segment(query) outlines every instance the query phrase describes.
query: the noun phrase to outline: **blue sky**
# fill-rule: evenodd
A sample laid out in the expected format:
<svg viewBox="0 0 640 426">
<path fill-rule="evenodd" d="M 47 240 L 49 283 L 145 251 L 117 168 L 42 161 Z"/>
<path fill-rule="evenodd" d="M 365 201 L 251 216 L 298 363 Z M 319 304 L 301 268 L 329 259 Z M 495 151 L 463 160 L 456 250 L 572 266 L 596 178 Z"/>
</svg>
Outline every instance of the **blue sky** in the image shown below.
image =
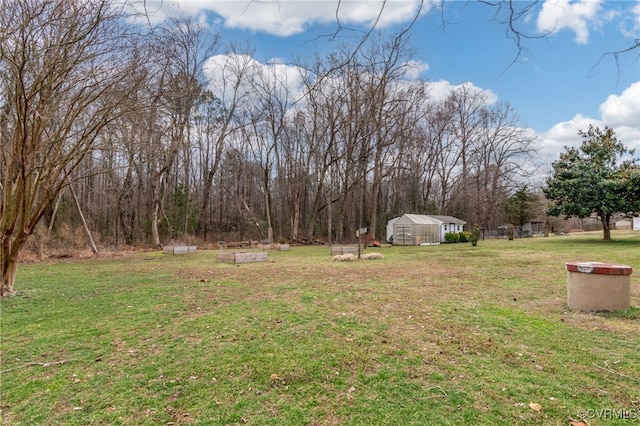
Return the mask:
<svg viewBox="0 0 640 426">
<path fill-rule="evenodd" d="M 497 9 L 477 1 L 452 1 L 424 0 L 420 17 L 411 30 L 411 45 L 415 50 L 414 60 L 423 64 L 422 77 L 445 87 L 452 87 L 467 82 L 494 95 L 515 108 L 524 125 L 538 134 L 538 151 L 546 162 L 554 161 L 565 146 L 577 146 L 582 142 L 576 132 L 588 129 L 589 124 L 612 127 L 625 145 L 640 150 L 640 48 L 629 54 L 620 56 L 618 65 L 609 53 L 627 48 L 640 38 L 640 0 L 613 1 L 591 0 L 547 0 L 514 2 L 517 7 L 536 4 L 517 24 L 524 34 L 533 36 L 545 34 L 544 38 L 522 39 L 524 50 L 520 50 L 506 33 L 507 27 L 494 19 Z M 336 11 L 343 25 L 354 30 L 341 32 L 343 42 L 353 42 L 379 15 L 378 30 L 393 31 L 408 24 L 415 15 L 421 0 L 284 0 L 181 0 L 173 2 L 146 0 L 147 10 L 156 10 L 152 17 L 157 21 L 170 14 L 193 15 L 220 34 L 223 45 L 232 42 L 254 46 L 256 61 L 266 64 L 275 58 L 284 63 L 293 63 L 295 58 L 303 58 L 316 49 L 324 53 L 336 46 L 326 35 L 336 31 Z"/>
</svg>

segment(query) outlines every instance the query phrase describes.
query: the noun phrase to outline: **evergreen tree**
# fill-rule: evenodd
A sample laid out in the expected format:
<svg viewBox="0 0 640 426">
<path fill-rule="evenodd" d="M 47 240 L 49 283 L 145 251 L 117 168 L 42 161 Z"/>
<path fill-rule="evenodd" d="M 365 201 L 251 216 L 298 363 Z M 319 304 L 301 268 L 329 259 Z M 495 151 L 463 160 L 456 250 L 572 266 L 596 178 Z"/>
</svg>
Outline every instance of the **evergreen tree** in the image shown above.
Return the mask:
<svg viewBox="0 0 640 426">
<path fill-rule="evenodd" d="M 607 127 L 603 130 L 590 126 L 587 132 L 580 131 L 579 135 L 584 139 L 580 148 L 567 148 L 552 165 L 554 171 L 553 176 L 547 179 L 547 186 L 544 190 L 545 195 L 552 203 L 548 210 L 551 215 L 573 216 L 583 218 L 596 214 L 603 225 L 604 240 L 610 240 L 610 220 L 613 214 L 618 213 L 630 214 L 640 211 L 640 168 L 632 150 L 628 150 L 617 138 L 613 130 Z"/>
<path fill-rule="evenodd" d="M 528 186 L 524 185 L 517 190 L 514 194 L 505 200 L 504 207 L 506 216 L 510 223 L 518 227 L 518 232 L 519 236 L 522 236 L 522 230 L 525 224 L 533 219 L 535 216 L 534 204 L 538 199 L 536 195 L 528 190 Z"/>
</svg>

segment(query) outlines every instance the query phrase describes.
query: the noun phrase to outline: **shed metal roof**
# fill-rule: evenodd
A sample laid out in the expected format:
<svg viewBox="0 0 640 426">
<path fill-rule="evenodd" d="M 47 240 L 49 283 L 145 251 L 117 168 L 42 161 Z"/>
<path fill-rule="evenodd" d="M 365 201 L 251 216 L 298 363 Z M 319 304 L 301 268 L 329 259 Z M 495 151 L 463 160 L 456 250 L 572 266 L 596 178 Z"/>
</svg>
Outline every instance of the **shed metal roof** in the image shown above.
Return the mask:
<svg viewBox="0 0 640 426">
<path fill-rule="evenodd" d="M 444 223 L 465 224 L 467 222 L 452 216 L 438 215 L 430 215 L 429 217 L 433 218 Z"/>
</svg>

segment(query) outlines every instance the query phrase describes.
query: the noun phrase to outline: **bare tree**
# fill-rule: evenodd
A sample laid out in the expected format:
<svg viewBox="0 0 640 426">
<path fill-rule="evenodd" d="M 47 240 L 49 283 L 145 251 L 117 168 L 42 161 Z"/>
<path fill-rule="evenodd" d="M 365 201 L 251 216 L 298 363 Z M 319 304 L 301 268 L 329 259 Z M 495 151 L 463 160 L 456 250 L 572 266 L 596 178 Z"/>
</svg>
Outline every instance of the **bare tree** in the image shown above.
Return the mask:
<svg viewBox="0 0 640 426">
<path fill-rule="evenodd" d="M 214 179 L 219 170 L 224 150 L 231 148 L 230 138 L 249 124 L 251 107 L 250 96 L 252 89 L 251 81 L 255 73 L 255 63 L 252 58 L 250 52 L 241 52 L 233 46 L 227 55 L 218 57 L 207 64 L 207 71 L 211 80 L 205 95 L 203 106 L 207 109 L 200 112 L 199 119 L 204 119 L 205 128 L 200 128 L 198 138 L 200 142 L 198 146 L 201 162 L 199 166 L 201 174 L 202 193 L 200 199 L 198 224 L 196 229 L 198 235 L 204 237 L 207 232 Z"/>
<path fill-rule="evenodd" d="M 210 33 L 207 28 L 192 18 L 176 18 L 159 28 L 156 37 L 152 41 L 152 48 L 157 56 L 156 85 L 151 88 L 153 100 L 149 109 L 150 119 L 148 123 L 150 154 L 152 208 L 150 221 L 152 243 L 157 246 L 161 246 L 159 226 L 162 219 L 166 220 L 169 234 L 172 238 L 177 229 L 184 238 L 187 230 L 188 212 L 183 212 L 186 217 L 176 218 L 172 222 L 166 215 L 164 209 L 164 199 L 167 192 L 179 189 L 186 199 L 190 199 L 190 187 L 191 143 L 190 139 L 192 116 L 204 88 L 205 80 L 203 65 L 217 47 L 218 39 L 217 35 Z M 157 128 L 164 128 L 165 132 L 159 133 Z"/>
<path fill-rule="evenodd" d="M 129 87 L 123 82 L 131 82 L 125 76 L 134 75 L 135 62 L 130 45 L 131 39 L 123 26 L 123 15 L 115 3 L 108 0 L 90 0 L 78 2 L 27 0 L 3 0 L 0 4 L 0 94 L 0 168 L 2 175 L 0 214 L 1 256 L 0 296 L 13 294 L 19 254 L 38 223 L 84 158 L 92 151 L 103 128 L 127 109 Z"/>
<path fill-rule="evenodd" d="M 267 227 L 267 241 L 273 241 L 274 235 L 273 191 L 274 169 L 278 162 L 279 153 L 287 124 L 287 115 L 291 108 L 291 95 L 285 66 L 280 64 L 272 64 L 265 69 L 261 69 L 255 76 L 253 84 L 258 100 L 253 110 L 252 129 L 253 135 L 248 138 L 252 151 L 252 156 L 262 169 L 262 183 L 264 192 L 265 212 Z"/>
<path fill-rule="evenodd" d="M 432 153 L 436 159 L 434 164 L 435 172 L 433 176 L 434 181 L 430 183 L 433 190 L 435 204 L 439 214 L 445 214 L 448 202 L 454 190 L 454 183 L 459 171 L 463 145 L 459 143 L 455 133 L 455 117 L 458 111 L 458 105 L 450 101 L 451 98 L 433 108 L 428 117 L 428 136 L 431 141 Z"/>
<path fill-rule="evenodd" d="M 480 113 L 481 125 L 470 159 L 469 181 L 461 181 L 465 185 L 472 181 L 472 187 L 459 193 L 466 194 L 467 200 L 472 199 L 474 211 L 474 220 L 485 229 L 495 229 L 504 218 L 502 206 L 507 197 L 517 186 L 522 184 L 534 170 L 531 166 L 534 153 L 533 144 L 535 137 L 526 129 L 521 126 L 513 108 L 508 103 L 499 103 L 491 107 L 483 108 Z"/>
<path fill-rule="evenodd" d="M 371 146 L 370 159 L 370 181 L 368 209 L 368 239 L 375 239 L 380 188 L 382 183 L 390 174 L 394 166 L 395 147 L 415 128 L 415 124 L 407 120 L 424 99 L 423 87 L 420 82 L 412 85 L 403 79 L 410 66 L 408 60 L 412 54 L 407 47 L 407 40 L 402 33 L 388 38 L 383 37 L 372 39 L 369 48 L 361 51 L 364 78 L 365 102 L 370 115 L 367 125 L 370 129 Z"/>
<path fill-rule="evenodd" d="M 452 93 L 447 101 L 451 103 L 454 111 L 454 119 L 452 131 L 455 136 L 455 140 L 459 155 L 459 177 L 463 182 L 467 180 L 472 166 L 470 163 L 474 161 L 473 154 L 477 148 L 475 146 L 478 142 L 479 134 L 483 128 L 484 109 L 488 107 L 489 101 L 487 94 L 480 91 L 474 91 L 472 87 L 468 84 L 464 84 Z M 473 209 L 473 202 L 469 202 L 471 196 L 467 192 L 468 187 L 462 186 L 459 190 L 463 202 L 459 212 L 461 216 L 472 222 L 471 217 Z"/>
<path fill-rule="evenodd" d="M 196 235 L 206 239 L 210 229 L 211 200 L 213 196 L 213 185 L 224 151 L 224 143 L 227 137 L 228 127 L 225 123 L 229 123 L 233 116 L 233 111 L 229 112 L 222 105 L 221 100 L 210 91 L 205 89 L 197 103 L 192 125 L 193 143 L 192 149 L 198 154 L 196 158 L 199 182 L 200 197 Z"/>
</svg>

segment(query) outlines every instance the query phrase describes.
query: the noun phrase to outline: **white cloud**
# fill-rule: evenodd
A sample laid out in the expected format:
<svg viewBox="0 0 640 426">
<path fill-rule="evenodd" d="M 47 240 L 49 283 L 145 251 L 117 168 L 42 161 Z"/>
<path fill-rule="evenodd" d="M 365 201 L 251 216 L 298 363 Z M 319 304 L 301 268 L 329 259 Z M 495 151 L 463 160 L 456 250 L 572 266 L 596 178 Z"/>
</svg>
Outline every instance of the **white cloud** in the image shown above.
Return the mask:
<svg viewBox="0 0 640 426">
<path fill-rule="evenodd" d="M 624 90 L 620 95 L 610 95 L 600 106 L 600 111 L 604 124 L 614 129 L 618 138 L 627 148 L 636 150 L 636 154 L 640 154 L 640 81 L 637 81 Z"/>
<path fill-rule="evenodd" d="M 547 161 L 554 161 L 564 149 L 565 146 L 572 147 L 579 147 L 583 139 L 577 134 L 581 130 L 586 132 L 591 124 L 602 129 L 606 126 L 611 127 L 615 132 L 618 139 L 629 149 L 635 149 L 637 154 L 640 153 L 640 82 L 635 82 L 623 91 L 621 95 L 610 95 L 600 106 L 601 119 L 592 118 L 577 114 L 570 120 L 558 123 L 548 131 L 541 135 L 540 155 Z"/>
<path fill-rule="evenodd" d="M 636 5 L 632 8 L 632 12 L 634 16 L 635 27 L 636 31 L 640 31 L 640 0 L 637 0 L 637 1 Z"/>
<path fill-rule="evenodd" d="M 303 32 L 307 26 L 314 23 L 327 24 L 334 24 L 338 21 L 343 25 L 371 25 L 376 22 L 377 28 L 384 28 L 396 24 L 412 20 L 416 13 L 425 14 L 431 10 L 431 1 L 426 1 L 422 8 L 420 0 L 281 0 L 220 0 L 216 1 L 190 0 L 171 1 L 163 0 L 141 0 L 130 2 L 138 11 L 147 15 L 152 22 L 157 22 L 176 14 L 196 15 L 205 11 L 214 12 L 222 18 L 222 23 L 226 28 L 247 30 L 253 32 L 260 32 L 285 37 Z"/>
<path fill-rule="evenodd" d="M 496 103 L 498 99 L 497 95 L 490 90 L 475 86 L 474 86 L 472 82 L 466 82 L 458 85 L 454 85 L 450 82 L 445 80 L 437 80 L 439 81 L 428 82 L 427 86 L 430 96 L 433 101 L 440 101 L 445 99 L 455 90 L 465 86 L 472 92 L 482 93 L 486 98 L 486 104 L 491 105 Z"/>
<path fill-rule="evenodd" d="M 257 61 L 249 55 L 232 53 L 211 56 L 204 65 L 205 74 L 209 80 L 209 88 L 226 102 L 231 102 L 234 97 L 240 97 L 242 104 L 256 102 L 254 85 L 270 87 L 274 94 L 281 97 L 283 102 L 291 102 L 300 96 L 301 84 L 301 76 L 297 67 L 284 64 L 275 59 L 271 62 L 266 64 Z M 234 94 L 234 87 L 238 88 Z"/>
<path fill-rule="evenodd" d="M 629 149 L 635 150 L 636 158 L 640 155 L 640 127 L 620 126 L 616 126 L 614 129 L 616 133 L 617 139 L 621 142 Z"/>
<path fill-rule="evenodd" d="M 590 125 L 603 129 L 606 125 L 603 121 L 578 114 L 571 119 L 571 120 L 559 123 L 540 136 L 537 152 L 542 162 L 541 174 L 533 180 L 543 182 L 546 178 L 551 173 L 550 166 L 552 162 L 558 160 L 561 153 L 565 151 L 565 147 L 571 147 L 576 148 L 580 147 L 583 141 L 582 137 L 577 133 L 580 131 L 587 131 Z M 617 138 L 627 149 L 634 150 L 636 159 L 640 151 L 640 125 L 635 127 L 623 126 L 611 126 L 615 132 Z"/>
<path fill-rule="evenodd" d="M 130 6 L 137 14 L 134 18 L 136 22 L 147 24 L 145 23 L 157 24 L 163 21 L 168 17 L 183 16 L 197 16 L 206 10 L 205 2 L 196 0 L 187 1 L 147 0 L 130 0 L 125 3 Z"/>
<path fill-rule="evenodd" d="M 560 153 L 563 152 L 565 147 L 580 147 L 582 140 L 578 133 L 580 130 L 585 131 L 591 126 L 603 128 L 605 124 L 600 120 L 585 116 L 581 114 L 577 114 L 570 120 L 558 123 L 549 130 L 541 135 L 541 141 L 538 151 L 542 158 L 549 162 L 557 160 Z"/>
<path fill-rule="evenodd" d="M 264 1 L 237 1 L 227 1 L 211 2 L 207 7 L 222 17 L 226 28 L 249 30 L 253 32 L 262 32 L 282 36 L 288 36 L 303 32 L 307 23 L 318 22 L 324 22 L 330 15 L 325 6 L 325 13 L 317 9 L 318 5 L 314 2 Z"/>
<path fill-rule="evenodd" d="M 575 43 L 584 44 L 588 43 L 590 26 L 598 26 L 600 21 L 604 15 L 602 11 L 602 0 L 546 0 L 543 5 L 538 17 L 537 25 L 539 31 L 546 33 L 553 33 L 564 29 L 568 29 L 575 32 Z"/>
<path fill-rule="evenodd" d="M 605 123 L 610 126 L 625 126 L 640 127 L 640 81 L 634 83 L 622 92 L 621 96 L 615 95 L 610 95 L 600 107 L 600 112 Z"/>
<path fill-rule="evenodd" d="M 414 81 L 420 78 L 421 75 L 429 70 L 430 66 L 426 63 L 420 61 L 410 60 L 404 64 L 404 69 L 405 73 L 404 78 L 410 81 Z"/>
</svg>

